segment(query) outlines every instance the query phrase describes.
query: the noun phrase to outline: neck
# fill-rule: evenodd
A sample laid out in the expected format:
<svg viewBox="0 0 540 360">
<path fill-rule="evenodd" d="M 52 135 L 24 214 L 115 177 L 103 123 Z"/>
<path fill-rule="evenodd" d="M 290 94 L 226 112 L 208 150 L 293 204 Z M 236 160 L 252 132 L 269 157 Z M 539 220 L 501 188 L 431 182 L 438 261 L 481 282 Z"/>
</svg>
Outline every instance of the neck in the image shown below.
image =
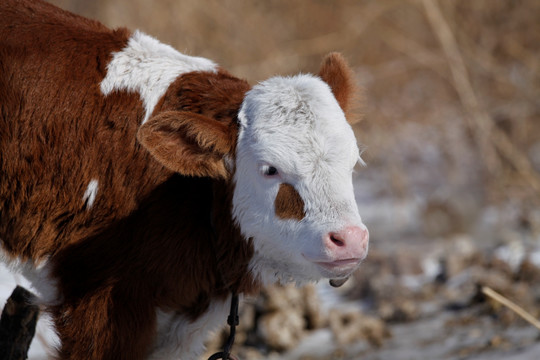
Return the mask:
<svg viewBox="0 0 540 360">
<path fill-rule="evenodd" d="M 262 285 L 268 285 L 276 283 L 285 284 L 290 283 L 294 283 L 298 286 L 302 286 L 310 282 L 319 280 L 316 278 L 305 278 L 305 270 L 302 266 L 296 265 L 292 262 L 280 261 L 263 256 L 259 252 L 255 252 L 249 264 L 249 271 L 257 277 Z"/>
<path fill-rule="evenodd" d="M 215 234 L 214 243 L 217 262 L 217 269 L 223 282 L 223 286 L 233 293 L 253 294 L 259 290 L 260 286 L 260 282 L 249 269 L 249 265 L 254 255 L 253 245 L 252 241 L 244 238 L 241 234 L 240 230 L 232 219 L 232 186 L 221 180 L 215 180 L 213 192 L 214 196 L 212 208 L 212 223 L 214 227 Z"/>
</svg>

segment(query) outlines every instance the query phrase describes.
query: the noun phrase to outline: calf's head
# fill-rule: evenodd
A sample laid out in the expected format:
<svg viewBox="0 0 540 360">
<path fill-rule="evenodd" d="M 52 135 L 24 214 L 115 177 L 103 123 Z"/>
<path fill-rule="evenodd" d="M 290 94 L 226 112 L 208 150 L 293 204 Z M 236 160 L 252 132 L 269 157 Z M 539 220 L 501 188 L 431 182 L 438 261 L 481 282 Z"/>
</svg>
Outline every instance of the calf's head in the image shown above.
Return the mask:
<svg viewBox="0 0 540 360">
<path fill-rule="evenodd" d="M 354 134 L 345 116 L 351 92 L 350 71 L 339 55 L 331 54 L 324 63 L 319 76 L 301 75 L 287 78 L 275 77 L 259 84 L 247 93 L 239 114 L 240 129 L 237 142 L 234 202 L 234 215 L 245 236 L 253 238 L 256 254 L 252 266 L 266 280 L 300 281 L 327 278 L 342 278 L 348 276 L 367 254 L 368 232 L 359 215 L 353 191 L 352 180 L 353 169 L 360 160 L 359 151 Z"/>
<path fill-rule="evenodd" d="M 232 216 L 246 239 L 252 239 L 254 248 L 251 270 L 264 282 L 289 281 L 303 282 L 322 278 L 341 279 L 348 277 L 366 256 L 368 249 L 368 232 L 359 215 L 352 186 L 352 171 L 361 160 L 355 137 L 346 117 L 353 87 L 350 70 L 339 54 L 330 54 L 324 61 L 318 76 L 304 75 L 289 77 L 274 77 L 255 86 L 245 94 L 233 126 L 220 119 L 182 111 L 171 111 L 156 115 L 141 127 L 137 138 L 160 161 L 171 169 L 187 175 L 225 177 L 232 181 L 234 190 Z"/>
</svg>

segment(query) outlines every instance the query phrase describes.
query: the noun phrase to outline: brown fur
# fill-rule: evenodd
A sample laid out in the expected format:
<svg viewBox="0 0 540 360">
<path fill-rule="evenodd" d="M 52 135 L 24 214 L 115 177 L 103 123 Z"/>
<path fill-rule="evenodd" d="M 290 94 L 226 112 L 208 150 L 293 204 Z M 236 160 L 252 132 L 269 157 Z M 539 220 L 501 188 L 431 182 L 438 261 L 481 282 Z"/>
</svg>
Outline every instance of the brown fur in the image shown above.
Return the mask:
<svg viewBox="0 0 540 360">
<path fill-rule="evenodd" d="M 5 0 L 0 3 L 0 238 L 4 249 L 14 257 L 34 261 L 49 257 L 63 302 L 52 309 L 61 342 L 60 359 L 141 359 L 146 357 L 155 335 L 156 308 L 175 311 L 195 319 L 206 311 L 212 299 L 225 299 L 231 290 L 252 293 L 258 286 L 246 267 L 253 251 L 231 220 L 231 185 L 217 178 L 229 177 L 222 160 L 225 153 L 234 156 L 236 133 L 236 115 L 248 84 L 221 71 L 217 74 L 197 73 L 181 78 L 169 90 L 147 123 L 140 127 L 144 112 L 138 93 L 115 92 L 104 98 L 99 88 L 112 54 L 126 45 L 130 32 L 124 29 L 112 31 L 100 24 L 65 12 L 41 1 Z M 91 208 L 81 199 L 91 179 L 99 180 L 98 196 Z M 163 146 L 148 134 L 151 127 L 161 141 L 166 140 Z M 163 160 L 178 150 L 174 163 Z M 173 170 L 188 175 L 209 176 L 198 178 L 175 174 Z M 177 150 L 166 144 L 173 141 Z M 137 141 L 137 135 L 148 151 Z"/>
<path fill-rule="evenodd" d="M 300 221 L 305 217 L 304 203 L 302 198 L 293 186 L 289 184 L 281 183 L 278 193 L 275 200 L 275 212 L 278 217 L 282 219 L 292 219 Z"/>
<path fill-rule="evenodd" d="M 190 176 L 209 176 L 227 178 L 229 174 L 223 161 L 224 154 L 234 154 L 237 134 L 237 123 L 229 120 L 235 117 L 242 102 L 244 93 L 250 88 L 247 82 L 238 80 L 221 69 L 218 73 L 196 73 L 186 74 L 178 78 L 171 86 L 154 112 L 154 116 L 141 126 L 138 135 L 139 141 L 148 148 L 151 153 L 170 169 Z"/>
<path fill-rule="evenodd" d="M 359 117 L 356 113 L 357 103 L 360 98 L 360 89 L 358 88 L 354 79 L 354 75 L 343 56 L 339 53 L 334 52 L 329 54 L 324 58 L 318 75 L 331 87 L 333 93 L 344 112 L 348 122 L 352 124 L 358 123 Z"/>
<path fill-rule="evenodd" d="M 99 89 L 112 53 L 125 47 L 130 35 L 127 29 L 109 30 L 100 23 L 71 14 L 39 0 L 1 0 L 0 5 L 0 239 L 3 250 L 13 257 L 36 263 L 45 258 L 49 259 L 62 301 L 51 309 L 62 344 L 59 355 L 61 359 L 144 359 L 148 354 L 156 333 L 156 309 L 171 311 L 196 319 L 208 309 L 212 300 L 226 298 L 230 292 L 253 293 L 260 286 L 247 269 L 254 250 L 251 241 L 243 239 L 231 216 L 233 186 L 230 181 L 234 169 L 226 166 L 224 158 L 234 159 L 237 133 L 237 112 L 249 85 L 220 69 L 217 73 L 191 73 L 182 75 L 171 85 L 147 122 L 141 126 L 144 110 L 138 94 L 121 91 L 104 96 Z M 351 79 L 339 57 L 333 56 L 320 75 L 329 82 L 342 106 L 347 107 Z M 281 217 L 299 220 L 304 217 L 304 203 L 292 186 L 283 184 L 276 200 L 276 214 Z M 99 181 L 97 196 L 92 206 L 82 196 L 93 178 Z"/>
</svg>

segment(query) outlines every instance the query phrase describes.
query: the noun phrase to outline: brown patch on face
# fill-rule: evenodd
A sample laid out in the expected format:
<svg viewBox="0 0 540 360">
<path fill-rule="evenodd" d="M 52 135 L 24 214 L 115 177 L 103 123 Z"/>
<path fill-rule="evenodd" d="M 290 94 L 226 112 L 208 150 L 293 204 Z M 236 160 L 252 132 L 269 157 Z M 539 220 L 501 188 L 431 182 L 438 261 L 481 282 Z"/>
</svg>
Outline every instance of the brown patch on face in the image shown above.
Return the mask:
<svg viewBox="0 0 540 360">
<path fill-rule="evenodd" d="M 275 212 L 278 217 L 282 219 L 292 219 L 300 221 L 305 217 L 304 202 L 300 195 L 292 185 L 288 184 L 281 184 L 277 195 L 275 201 Z"/>
</svg>

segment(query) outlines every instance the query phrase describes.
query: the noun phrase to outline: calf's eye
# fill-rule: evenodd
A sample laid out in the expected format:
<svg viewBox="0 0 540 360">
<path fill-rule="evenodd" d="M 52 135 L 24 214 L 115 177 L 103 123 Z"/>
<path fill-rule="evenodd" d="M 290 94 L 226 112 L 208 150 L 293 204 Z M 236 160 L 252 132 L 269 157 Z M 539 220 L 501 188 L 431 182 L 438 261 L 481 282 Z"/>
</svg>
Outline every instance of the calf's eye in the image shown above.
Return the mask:
<svg viewBox="0 0 540 360">
<path fill-rule="evenodd" d="M 264 172 L 265 176 L 274 176 L 278 175 L 278 171 L 275 167 L 271 166 L 267 166 L 269 167 L 266 167 Z"/>
</svg>

